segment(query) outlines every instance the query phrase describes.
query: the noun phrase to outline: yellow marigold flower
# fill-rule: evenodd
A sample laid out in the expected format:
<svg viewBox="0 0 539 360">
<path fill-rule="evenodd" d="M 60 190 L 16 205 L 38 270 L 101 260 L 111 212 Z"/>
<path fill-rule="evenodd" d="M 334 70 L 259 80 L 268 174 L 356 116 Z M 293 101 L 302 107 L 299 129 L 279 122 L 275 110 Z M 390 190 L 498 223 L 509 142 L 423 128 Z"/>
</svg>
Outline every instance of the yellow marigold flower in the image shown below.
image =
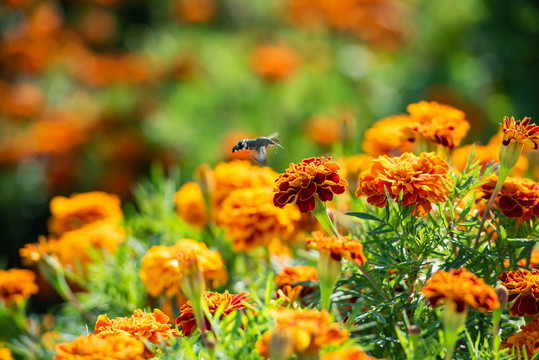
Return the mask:
<svg viewBox="0 0 539 360">
<path fill-rule="evenodd" d="M 140 360 L 147 359 L 145 347 L 142 342 L 132 337 L 128 333 L 122 332 L 115 334 L 104 334 L 84 336 L 80 337 L 69 343 L 63 343 L 57 344 L 55 348 L 56 352 L 55 360 Z"/>
<path fill-rule="evenodd" d="M 431 142 L 439 144 L 450 149 L 459 145 L 469 129 L 469 123 L 466 121 L 464 112 L 455 108 L 432 101 L 432 102 L 421 101 L 420 102 L 408 105 L 407 109 L 411 117 L 415 122 L 402 128 L 402 138 L 412 142 L 419 141 L 425 139 Z"/>
<path fill-rule="evenodd" d="M 174 199 L 177 213 L 181 218 L 191 225 L 202 229 L 207 224 L 208 220 L 207 209 L 202 192 L 199 185 L 194 182 L 187 182 L 176 192 Z"/>
<path fill-rule="evenodd" d="M 274 281 L 277 288 L 277 297 L 285 297 L 289 303 L 293 303 L 310 293 L 314 291 L 314 287 L 299 285 L 298 283 L 310 281 L 314 282 L 318 281 L 318 273 L 316 268 L 309 266 L 295 265 L 297 266 L 287 266 L 280 273 L 276 275 Z"/>
<path fill-rule="evenodd" d="M 422 153 L 419 157 L 409 152 L 397 157 L 381 156 L 374 160 L 371 168 L 360 175 L 356 197 L 367 196 L 367 202 L 378 207 L 385 207 L 387 203 L 386 190 L 394 201 L 398 201 L 399 195 L 403 191 L 402 206 L 417 204 L 414 212 L 421 216 L 432 210 L 432 203 L 445 202 L 449 193 L 443 180 L 448 181 L 447 175 L 449 167 L 441 158 L 432 153 Z"/>
<path fill-rule="evenodd" d="M 524 119 L 515 121 L 514 116 L 510 119 L 506 116 L 500 124 L 501 129 L 504 135 L 502 144 L 505 146 L 509 146 L 512 142 L 523 143 L 533 147 L 534 149 L 538 149 L 539 139 L 539 126 L 530 123 L 531 117 L 525 117 Z"/>
<path fill-rule="evenodd" d="M 449 300 L 455 303 L 457 312 L 461 313 L 465 311 L 470 307 L 482 312 L 492 311 L 500 306 L 496 295 L 493 288 L 472 273 L 467 271 L 463 268 L 458 269 L 452 269 L 448 272 L 441 270 L 436 273 L 426 282 L 421 291 L 423 295 L 427 298 L 432 307 L 437 307 L 442 303 Z"/>
<path fill-rule="evenodd" d="M 272 350 L 271 345 L 273 337 L 283 334 L 288 337 L 290 345 L 290 354 L 282 354 L 284 359 L 296 354 L 300 355 L 309 354 L 318 354 L 322 346 L 343 344 L 348 338 L 350 334 L 345 330 L 336 322 L 330 322 L 330 314 L 325 310 L 320 311 L 315 309 L 308 310 L 280 308 L 271 312 L 271 315 L 275 321 L 276 325 L 273 331 L 265 333 L 260 341 L 256 343 L 256 349 L 260 352 L 263 357 L 268 358 Z"/>
<path fill-rule="evenodd" d="M 247 307 L 246 305 L 250 299 L 248 292 L 242 292 L 238 294 L 229 294 L 227 290 L 225 293 L 205 292 L 203 296 L 203 300 L 207 305 L 210 314 L 214 315 L 217 310 L 221 307 L 224 309 L 222 313 L 221 318 L 236 310 L 246 311 Z M 176 320 L 177 327 L 181 327 L 183 335 L 188 336 L 192 335 L 197 328 L 197 325 L 191 301 L 189 301 L 180 307 L 180 315 Z M 211 325 L 206 318 L 206 329 L 211 329 Z"/>
<path fill-rule="evenodd" d="M 11 351 L 9 348 L 0 348 L 0 360 L 14 360 L 12 356 Z"/>
<path fill-rule="evenodd" d="M 172 297 L 181 294 L 181 283 L 182 271 L 178 255 L 193 252 L 197 258 L 199 266 L 207 283 L 214 287 L 225 284 L 228 278 L 221 255 L 218 251 L 209 250 L 205 244 L 189 239 L 182 239 L 172 246 L 154 246 L 149 249 L 142 259 L 142 266 L 139 276 L 146 286 L 146 289 L 150 295 L 155 297 L 163 293 L 168 297 Z"/>
<path fill-rule="evenodd" d="M 8 270 L 0 270 L 0 300 L 7 305 L 26 300 L 32 295 L 38 293 L 38 287 L 35 282 L 35 273 L 29 270 L 17 269 L 13 268 Z"/>
<path fill-rule="evenodd" d="M 511 316 L 522 316 L 527 315 L 534 316 L 539 314 L 539 270 L 535 270 L 531 272 L 527 270 L 516 270 L 502 273 L 498 278 L 507 289 L 509 293 L 508 301 L 516 300 L 511 306 L 509 310 Z"/>
<path fill-rule="evenodd" d="M 102 220 L 108 221 L 112 223 L 119 224 L 123 216 L 120 199 L 115 195 L 105 193 L 97 192 L 90 192 L 73 195 L 69 198 L 58 196 L 52 199 L 50 203 L 50 208 L 52 216 L 49 222 L 49 232 L 59 235 L 67 231 L 77 229 L 85 225 Z"/>
<path fill-rule="evenodd" d="M 362 146 L 364 152 L 372 157 L 377 157 L 381 155 L 396 156 L 400 155 L 404 153 L 413 151 L 413 144 L 406 140 L 402 139 L 402 129 L 412 124 L 413 120 L 407 115 L 397 115 L 381 119 L 365 132 L 364 139 Z"/>
<path fill-rule="evenodd" d="M 496 202 L 504 215 L 508 217 L 517 218 L 521 221 L 527 220 L 533 217 L 535 220 L 539 214 L 539 184 L 529 179 L 514 177 L 507 177 L 501 189 L 496 197 Z M 475 202 L 479 202 L 483 199 L 489 200 L 498 180 L 498 175 L 491 175 L 481 187 L 483 194 Z"/>
<path fill-rule="evenodd" d="M 253 71 L 261 78 L 270 81 L 276 81 L 283 80 L 291 76 L 296 70 L 300 62 L 300 56 L 292 49 L 283 45 L 261 45 L 254 49 L 251 58 L 251 63 Z"/>
<path fill-rule="evenodd" d="M 323 252 L 328 252 L 331 258 L 340 262 L 343 257 L 359 265 L 365 264 L 366 259 L 363 253 L 363 247 L 360 241 L 356 239 L 352 240 L 347 237 L 328 236 L 324 236 L 322 232 L 318 231 L 312 231 L 312 238 L 307 238 L 306 241 L 308 246 Z"/>
<path fill-rule="evenodd" d="M 125 332 L 138 339 L 145 339 L 154 344 L 161 344 L 162 340 L 167 341 L 172 338 L 181 336 L 179 331 L 171 327 L 168 323 L 169 317 L 158 309 L 154 309 L 154 313 L 145 313 L 138 308 L 131 317 L 120 317 L 110 320 L 106 314 L 99 316 L 95 325 L 94 334 L 115 334 L 121 332 Z"/>
<path fill-rule="evenodd" d="M 531 359 L 535 354 L 539 352 L 539 319 L 534 319 L 534 320 L 520 327 L 520 331 L 509 336 L 501 342 L 500 349 L 510 349 L 510 352 L 515 358 L 524 359 L 524 351 L 526 351 L 527 358 Z M 519 354 L 518 355 L 513 351 L 513 347 L 515 347 Z"/>
<path fill-rule="evenodd" d="M 273 190 L 275 193 L 273 200 L 275 206 L 283 208 L 286 204 L 296 201 L 296 204 L 302 213 L 314 210 L 316 201 L 315 196 L 322 201 L 331 201 L 334 194 L 343 194 L 347 181 L 339 176 L 337 172 L 340 168 L 338 164 L 330 161 L 331 158 L 314 158 L 304 159 L 300 164 L 291 164 L 284 174 L 280 174 Z"/>
<path fill-rule="evenodd" d="M 269 168 L 251 164 L 249 161 L 236 160 L 229 162 L 223 162 L 218 164 L 213 171 L 215 186 L 212 196 L 212 208 L 218 208 L 224 200 L 233 190 L 263 186 L 273 186 L 278 174 Z"/>
<path fill-rule="evenodd" d="M 345 349 L 323 355 L 319 360 L 377 360 L 377 358 L 370 356 L 358 347 L 351 347 Z"/>
<path fill-rule="evenodd" d="M 253 249 L 258 246 L 268 246 L 274 238 L 278 238 L 285 242 L 291 239 L 295 234 L 296 225 L 300 219 L 300 212 L 295 208 L 291 208 L 281 209 L 274 206 L 272 201 L 273 195 L 271 187 L 262 187 L 240 189 L 233 191 L 223 202 L 217 216 L 217 221 L 219 225 L 227 229 L 227 237 L 234 240 L 233 246 L 235 251 L 248 251 Z"/>
</svg>

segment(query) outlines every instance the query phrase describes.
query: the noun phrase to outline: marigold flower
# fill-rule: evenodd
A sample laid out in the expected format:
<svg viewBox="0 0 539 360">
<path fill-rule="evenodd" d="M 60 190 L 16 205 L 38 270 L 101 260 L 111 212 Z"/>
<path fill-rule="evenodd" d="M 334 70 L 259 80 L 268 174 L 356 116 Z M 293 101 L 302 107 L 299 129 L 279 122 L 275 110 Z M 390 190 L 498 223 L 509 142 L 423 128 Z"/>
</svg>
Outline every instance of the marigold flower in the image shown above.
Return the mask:
<svg viewBox="0 0 539 360">
<path fill-rule="evenodd" d="M 406 153 L 398 157 L 391 158 L 385 155 L 373 160 L 373 165 L 369 170 L 362 173 L 359 179 L 358 189 L 355 193 L 357 197 L 366 196 L 369 203 L 378 207 L 385 207 L 387 203 L 386 190 L 394 201 L 398 201 L 400 193 L 403 192 L 402 206 L 418 204 L 413 212 L 421 216 L 432 210 L 432 203 L 438 203 L 445 202 L 449 193 L 443 180 L 448 181 L 447 175 L 449 167 L 441 158 L 432 153 L 422 153 L 419 157 L 411 153 Z"/>
<path fill-rule="evenodd" d="M 43 107 L 44 103 L 44 96 L 42 91 L 38 88 L 28 83 L 21 83 L 10 86 L 0 81 L 0 114 L 7 117 L 26 118 L 32 118 L 37 116 Z"/>
<path fill-rule="evenodd" d="M 179 190 L 176 193 L 174 199 L 177 213 L 181 218 L 191 225 L 202 229 L 207 224 L 208 220 L 207 210 L 203 195 L 199 185 L 194 182 L 188 182 L 181 186 Z"/>
<path fill-rule="evenodd" d="M 216 7 L 215 0 L 176 0 L 173 4 L 173 13 L 180 21 L 188 23 L 206 23 L 212 20 L 214 16 Z"/>
<path fill-rule="evenodd" d="M 461 313 L 465 311 L 470 307 L 482 312 L 492 311 L 500 306 L 496 295 L 494 289 L 472 273 L 467 271 L 463 268 L 458 269 L 452 269 L 448 272 L 441 270 L 436 273 L 426 282 L 421 291 L 423 295 L 427 298 L 432 307 L 436 307 L 448 300 L 455 303 L 457 312 Z"/>
<path fill-rule="evenodd" d="M 148 358 L 144 344 L 140 341 L 132 337 L 127 332 L 121 332 L 114 334 L 105 334 L 82 336 L 69 343 L 63 343 L 57 344 L 55 348 L 56 352 L 55 360 L 94 360 L 99 359 L 106 360 L 110 359 L 119 360 L 142 360 Z"/>
<path fill-rule="evenodd" d="M 377 157 L 381 155 L 396 156 L 400 155 L 404 153 L 413 151 L 413 144 L 402 138 L 402 132 L 405 127 L 413 123 L 413 121 L 411 117 L 407 115 L 398 115 L 385 118 L 378 121 L 370 128 L 365 133 L 362 145 L 363 151 L 367 154 L 373 157 Z"/>
<path fill-rule="evenodd" d="M 12 268 L 8 270 L 0 270 L 0 300 L 8 305 L 14 303 L 26 300 L 32 295 L 38 293 L 38 287 L 35 282 L 35 274 L 29 270 Z"/>
<path fill-rule="evenodd" d="M 300 283 L 310 281 L 316 282 L 318 279 L 318 273 L 316 268 L 309 266 L 295 265 L 297 266 L 287 266 L 280 273 L 276 275 L 274 281 L 277 288 L 277 293 L 278 297 L 285 297 L 289 303 L 293 303 L 297 300 L 312 292 L 315 288 L 297 284 Z"/>
<path fill-rule="evenodd" d="M 14 360 L 12 356 L 11 351 L 9 348 L 0 348 L 0 360 Z"/>
<path fill-rule="evenodd" d="M 219 225 L 227 229 L 227 236 L 234 240 L 233 247 L 235 251 L 249 251 L 258 246 L 267 246 L 271 243 L 273 239 L 277 238 L 284 242 L 292 239 L 295 234 L 296 225 L 300 219 L 300 212 L 294 208 L 281 209 L 274 206 L 272 202 L 273 195 L 271 187 L 262 187 L 258 187 L 241 189 L 233 191 L 223 202 L 217 214 L 217 221 Z"/>
<path fill-rule="evenodd" d="M 98 317 L 93 334 L 116 334 L 120 332 L 125 332 L 138 339 L 145 339 L 154 344 L 161 344 L 162 340 L 167 341 L 172 338 L 181 336 L 179 331 L 171 327 L 168 323 L 169 317 L 158 309 L 154 309 L 154 313 L 145 313 L 138 308 L 131 317 L 118 317 L 112 320 L 105 314 Z"/>
<path fill-rule="evenodd" d="M 115 195 L 96 191 L 72 195 L 69 199 L 60 195 L 52 199 L 50 203 L 50 208 L 52 216 L 49 222 L 49 232 L 59 235 L 67 231 L 73 230 L 94 222 L 103 220 L 118 224 L 121 222 L 123 216 L 120 199 Z"/>
<path fill-rule="evenodd" d="M 509 336 L 501 342 L 500 349 L 510 349 L 510 353 L 516 358 L 524 359 L 524 351 L 526 351 L 527 359 L 532 359 L 533 355 L 539 352 L 539 319 L 534 319 L 534 320 L 520 327 L 520 331 Z M 519 354 L 518 355 L 513 351 L 513 347 L 515 347 Z"/>
<path fill-rule="evenodd" d="M 506 116 L 500 124 L 501 129 L 504 135 L 502 144 L 505 146 L 509 146 L 512 142 L 518 142 L 533 146 L 534 150 L 538 148 L 539 140 L 539 126 L 530 123 L 531 117 L 525 117 L 524 119 L 515 121 L 514 116 L 510 119 Z"/>
<path fill-rule="evenodd" d="M 333 117 L 313 117 L 307 121 L 306 126 L 306 131 L 309 137 L 316 143 L 322 146 L 330 146 L 340 141 L 342 136 L 343 128 L 343 123 L 341 119 Z"/>
<path fill-rule="evenodd" d="M 496 201 L 503 214 L 508 217 L 517 218 L 521 221 L 527 220 L 533 217 L 535 219 L 539 214 L 539 184 L 529 179 L 514 177 L 507 177 L 501 189 L 496 197 Z M 498 180 L 498 175 L 491 175 L 481 187 L 483 194 L 476 201 L 477 204 L 482 199 L 488 200 L 491 196 Z"/>
<path fill-rule="evenodd" d="M 356 239 L 352 240 L 347 237 L 328 236 L 324 236 L 322 232 L 318 231 L 312 231 L 312 238 L 307 238 L 306 241 L 308 246 L 323 252 L 328 252 L 331 258 L 340 262 L 343 257 L 359 265 L 365 264 L 366 259 L 363 253 L 363 247 L 360 241 Z"/>
<path fill-rule="evenodd" d="M 527 315 L 534 316 L 539 314 L 539 270 L 535 270 L 531 272 L 527 270 L 516 270 L 502 273 L 498 278 L 507 289 L 509 293 L 508 301 L 514 301 L 509 310 L 511 316 L 522 316 Z"/>
<path fill-rule="evenodd" d="M 299 55 L 292 49 L 284 45 L 260 45 L 254 49 L 251 58 L 251 65 L 254 72 L 260 77 L 269 81 L 273 81 L 284 80 L 293 74 L 299 65 L 300 61 Z"/>
<path fill-rule="evenodd" d="M 224 307 L 221 317 L 225 316 L 236 310 L 240 310 L 245 313 L 247 307 L 246 305 L 250 299 L 248 292 L 242 292 L 238 294 L 229 294 L 227 290 L 225 293 L 205 292 L 203 296 L 203 301 L 207 304 L 210 314 L 214 315 L 217 310 L 222 306 Z M 177 326 L 182 328 L 181 332 L 186 336 L 191 336 L 197 328 L 197 325 L 191 301 L 189 301 L 180 307 L 180 315 L 176 320 Z M 206 329 L 211 329 L 211 325 L 206 318 Z"/>
<path fill-rule="evenodd" d="M 146 289 L 150 295 L 155 297 L 163 293 L 168 297 L 172 297 L 181 294 L 181 283 L 182 271 L 178 255 L 193 252 L 197 258 L 199 266 L 204 275 L 205 281 L 213 287 L 215 287 L 225 284 L 228 278 L 221 255 L 218 251 L 209 250 L 205 244 L 189 239 L 182 239 L 172 246 L 154 246 L 149 249 L 142 259 L 142 266 L 139 276 L 146 286 Z"/>
<path fill-rule="evenodd" d="M 275 206 L 282 208 L 287 204 L 295 201 L 300 211 L 303 213 L 314 210 L 316 201 L 315 196 L 322 201 L 331 201 L 334 194 L 343 194 L 347 181 L 339 176 L 337 172 L 340 168 L 338 164 L 330 161 L 332 158 L 314 157 L 313 158 L 305 159 L 300 164 L 291 164 L 284 174 L 280 174 L 273 190 L 275 193 L 273 200 Z"/>
<path fill-rule="evenodd" d="M 402 132 L 402 138 L 407 140 L 413 142 L 425 139 L 434 143 L 437 143 L 450 149 L 459 145 L 469 129 L 469 123 L 466 121 L 464 112 L 450 106 L 432 102 L 421 101 L 420 102 L 408 105 L 407 109 L 414 123 L 403 127 Z"/>
<path fill-rule="evenodd" d="M 270 312 L 276 323 L 274 330 L 265 333 L 260 341 L 256 343 L 256 349 L 267 359 L 270 354 L 270 344 L 274 335 L 285 333 L 290 338 L 292 346 L 290 348 L 291 352 L 288 357 L 294 354 L 317 354 L 322 346 L 343 344 L 348 338 L 350 334 L 345 330 L 336 322 L 330 323 L 330 314 L 325 310 L 320 311 L 315 309 L 310 310 L 281 308 Z"/>
<path fill-rule="evenodd" d="M 319 360 L 377 360 L 377 358 L 370 356 L 358 347 L 351 347 L 345 349 L 334 352 L 328 353 L 322 356 Z"/>
</svg>

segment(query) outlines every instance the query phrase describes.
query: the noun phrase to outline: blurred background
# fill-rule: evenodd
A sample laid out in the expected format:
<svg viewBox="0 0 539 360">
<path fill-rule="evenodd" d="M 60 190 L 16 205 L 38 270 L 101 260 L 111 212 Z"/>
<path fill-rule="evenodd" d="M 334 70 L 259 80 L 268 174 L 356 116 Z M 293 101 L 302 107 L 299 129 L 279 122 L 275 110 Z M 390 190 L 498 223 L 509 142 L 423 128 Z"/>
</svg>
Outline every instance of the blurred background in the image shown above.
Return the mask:
<svg viewBox="0 0 539 360">
<path fill-rule="evenodd" d="M 286 152 L 269 152 L 269 165 L 281 173 L 289 163 L 330 152 L 340 155 L 359 154 L 364 131 L 380 118 L 406 112 L 406 105 L 422 100 L 434 100 L 463 109 L 472 127 L 464 143 L 487 143 L 504 115 L 535 118 L 539 105 L 534 87 L 539 81 L 539 3 L 531 1 L 473 0 L 462 1 L 438 0 L 116 0 L 0 0 L 0 267 L 19 266 L 18 248 L 47 232 L 48 203 L 53 196 L 93 190 L 112 192 L 129 202 L 134 184 L 156 164 L 166 171 L 179 170 L 181 183 L 190 180 L 196 167 L 230 159 L 232 146 L 239 140 L 278 133 Z"/>
</svg>

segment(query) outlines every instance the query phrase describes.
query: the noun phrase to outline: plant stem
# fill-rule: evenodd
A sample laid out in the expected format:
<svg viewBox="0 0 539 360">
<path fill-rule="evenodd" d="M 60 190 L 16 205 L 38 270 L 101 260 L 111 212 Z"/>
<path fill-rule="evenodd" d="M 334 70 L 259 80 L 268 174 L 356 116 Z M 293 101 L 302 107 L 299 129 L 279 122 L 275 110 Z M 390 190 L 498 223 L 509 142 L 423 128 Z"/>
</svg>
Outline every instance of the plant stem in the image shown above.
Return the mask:
<svg viewBox="0 0 539 360">
<path fill-rule="evenodd" d="M 321 201 L 315 194 L 316 204 L 314 209 L 312 212 L 315 216 L 319 222 L 330 235 L 339 237 L 340 236 L 337 229 L 335 225 L 330 218 L 327 210 L 326 203 Z"/>
<path fill-rule="evenodd" d="M 381 288 L 364 267 L 354 262 L 353 263 L 367 279 L 373 286 L 373 288 L 387 301 L 391 300 L 390 299 L 390 298 Z"/>
</svg>

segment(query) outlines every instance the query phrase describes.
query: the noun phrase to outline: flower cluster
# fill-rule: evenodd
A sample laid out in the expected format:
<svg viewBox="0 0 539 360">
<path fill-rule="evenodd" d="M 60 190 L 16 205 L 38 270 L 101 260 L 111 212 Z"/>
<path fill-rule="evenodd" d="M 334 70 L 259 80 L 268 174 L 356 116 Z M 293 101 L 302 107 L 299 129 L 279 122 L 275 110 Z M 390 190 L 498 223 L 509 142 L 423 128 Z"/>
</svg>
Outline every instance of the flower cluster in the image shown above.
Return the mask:
<svg viewBox="0 0 539 360">
<path fill-rule="evenodd" d="M 503 272 L 498 278 L 507 289 L 509 293 L 509 301 L 514 301 L 509 310 L 511 316 L 522 316 L 526 315 L 533 316 L 539 314 L 539 270 L 535 270 L 531 272 L 527 270 L 520 270 L 516 271 Z"/>
<path fill-rule="evenodd" d="M 0 270 L 0 301 L 8 305 L 26 300 L 32 295 L 38 293 L 38 287 L 35 282 L 35 275 L 32 271 L 28 270 L 12 268 L 8 270 Z"/>
</svg>

